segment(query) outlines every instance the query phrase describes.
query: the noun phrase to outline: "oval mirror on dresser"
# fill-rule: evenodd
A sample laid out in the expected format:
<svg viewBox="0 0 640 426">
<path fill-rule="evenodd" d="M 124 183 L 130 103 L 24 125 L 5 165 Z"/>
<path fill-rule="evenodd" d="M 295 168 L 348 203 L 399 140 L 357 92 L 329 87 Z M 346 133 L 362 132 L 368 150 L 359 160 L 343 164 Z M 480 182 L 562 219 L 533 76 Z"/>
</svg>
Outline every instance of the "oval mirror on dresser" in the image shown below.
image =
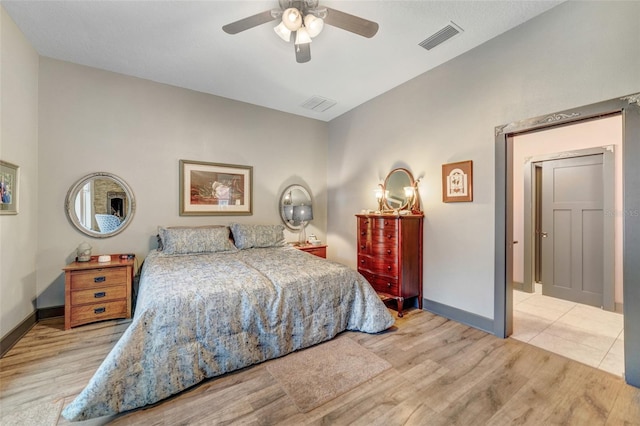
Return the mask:
<svg viewBox="0 0 640 426">
<path fill-rule="evenodd" d="M 116 235 L 123 231 L 131 222 L 135 211 L 135 199 L 132 190 L 124 180 L 114 174 L 103 172 L 97 172 L 85 176 L 72 185 L 67 194 L 65 201 L 65 211 L 68 219 L 75 228 L 86 235 L 97 238 L 104 238 Z"/>
</svg>

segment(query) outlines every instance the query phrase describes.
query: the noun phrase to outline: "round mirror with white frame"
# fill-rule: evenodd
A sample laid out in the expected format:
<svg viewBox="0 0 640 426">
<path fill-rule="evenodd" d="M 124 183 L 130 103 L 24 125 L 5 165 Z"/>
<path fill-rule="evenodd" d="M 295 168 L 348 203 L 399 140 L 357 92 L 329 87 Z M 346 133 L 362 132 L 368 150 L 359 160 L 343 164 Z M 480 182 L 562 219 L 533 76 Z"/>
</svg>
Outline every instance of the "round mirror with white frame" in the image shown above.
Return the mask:
<svg viewBox="0 0 640 426">
<path fill-rule="evenodd" d="M 385 195 L 384 199 L 385 207 L 391 210 L 404 210 L 410 208 L 411 199 L 411 195 L 406 192 L 405 188 L 410 188 L 414 187 L 414 178 L 410 171 L 404 168 L 398 168 L 391 171 L 387 176 L 384 183 L 384 191 Z"/>
<path fill-rule="evenodd" d="M 294 213 L 294 206 L 312 206 L 312 201 L 310 193 L 303 185 L 294 184 L 287 187 L 281 194 L 279 205 L 279 209 L 281 218 L 286 227 L 294 231 L 300 231 L 302 227 L 308 225 L 308 222 L 300 222 Z"/>
<path fill-rule="evenodd" d="M 132 190 L 124 180 L 114 174 L 103 172 L 97 172 L 85 176 L 72 185 L 67 194 L 65 201 L 65 211 L 68 219 L 75 228 L 86 235 L 97 238 L 106 238 L 119 234 L 131 223 L 135 210 L 135 199 Z"/>
</svg>

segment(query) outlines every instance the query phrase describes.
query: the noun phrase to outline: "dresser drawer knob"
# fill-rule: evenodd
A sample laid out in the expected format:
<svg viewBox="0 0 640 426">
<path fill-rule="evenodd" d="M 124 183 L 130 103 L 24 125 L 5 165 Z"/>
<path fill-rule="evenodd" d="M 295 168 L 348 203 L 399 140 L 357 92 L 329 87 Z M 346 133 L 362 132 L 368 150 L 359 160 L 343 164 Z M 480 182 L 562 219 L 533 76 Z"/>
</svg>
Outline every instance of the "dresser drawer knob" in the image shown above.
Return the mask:
<svg viewBox="0 0 640 426">
<path fill-rule="evenodd" d="M 389 266 L 387 266 L 388 271 L 391 271 L 392 267 L 390 264 Z"/>
<path fill-rule="evenodd" d="M 99 283 L 104 282 L 106 281 L 106 277 L 105 276 L 101 276 L 99 277 L 95 277 L 94 279 L 94 283 Z"/>
<path fill-rule="evenodd" d="M 392 287 L 392 283 L 388 282 L 387 285 L 388 288 L 391 288 Z"/>
<path fill-rule="evenodd" d="M 362 263 L 360 264 L 364 264 L 365 262 L 365 261 L 363 258 L 360 262 Z"/>
<path fill-rule="evenodd" d="M 389 248 L 387 251 L 387 255 L 388 253 L 390 255 L 392 252 L 391 248 L 390 250 Z"/>
<path fill-rule="evenodd" d="M 363 250 L 367 247 L 365 245 L 361 245 L 361 249 Z"/>
<path fill-rule="evenodd" d="M 106 309 L 105 307 L 102 307 L 94 309 L 94 314 L 98 314 L 103 313 L 107 310 Z"/>
<path fill-rule="evenodd" d="M 98 292 L 94 293 L 94 298 L 102 298 L 106 296 L 106 292 Z"/>
<path fill-rule="evenodd" d="M 393 236 L 392 234 L 388 234 L 387 237 L 388 238 L 390 239 L 394 237 Z"/>
</svg>

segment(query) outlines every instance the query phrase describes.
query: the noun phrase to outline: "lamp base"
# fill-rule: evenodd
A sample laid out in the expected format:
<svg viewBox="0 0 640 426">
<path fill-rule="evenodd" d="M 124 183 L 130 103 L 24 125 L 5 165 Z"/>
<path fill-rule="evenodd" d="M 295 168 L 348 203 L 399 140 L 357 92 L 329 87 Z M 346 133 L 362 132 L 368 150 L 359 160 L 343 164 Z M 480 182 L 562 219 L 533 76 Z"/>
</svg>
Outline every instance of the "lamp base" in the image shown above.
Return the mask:
<svg viewBox="0 0 640 426">
<path fill-rule="evenodd" d="M 303 222 L 301 224 L 301 229 L 299 235 L 299 244 L 303 245 L 306 244 L 306 224 L 307 223 Z"/>
</svg>

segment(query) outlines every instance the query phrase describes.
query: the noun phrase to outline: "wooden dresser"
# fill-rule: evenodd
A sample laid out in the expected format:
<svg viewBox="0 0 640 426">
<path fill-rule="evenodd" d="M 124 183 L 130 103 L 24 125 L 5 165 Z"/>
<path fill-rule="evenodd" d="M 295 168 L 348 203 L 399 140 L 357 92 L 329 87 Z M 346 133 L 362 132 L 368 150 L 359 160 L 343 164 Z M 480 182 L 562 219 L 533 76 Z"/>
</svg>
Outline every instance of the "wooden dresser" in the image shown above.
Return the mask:
<svg viewBox="0 0 640 426">
<path fill-rule="evenodd" d="M 417 298 L 417 307 L 422 309 L 423 243 L 423 214 L 402 215 L 384 214 L 357 214 L 358 233 L 358 270 L 369 282 L 382 298 L 393 299 L 397 302 L 398 318 L 403 316 L 404 299 Z"/>
<path fill-rule="evenodd" d="M 97 262 L 97 256 L 93 256 L 89 262 L 73 262 L 63 269 L 65 273 L 65 329 L 97 321 L 120 318 L 131 318 L 134 259 L 122 259 L 117 255 L 111 255 L 111 261 L 101 263 Z"/>
</svg>

